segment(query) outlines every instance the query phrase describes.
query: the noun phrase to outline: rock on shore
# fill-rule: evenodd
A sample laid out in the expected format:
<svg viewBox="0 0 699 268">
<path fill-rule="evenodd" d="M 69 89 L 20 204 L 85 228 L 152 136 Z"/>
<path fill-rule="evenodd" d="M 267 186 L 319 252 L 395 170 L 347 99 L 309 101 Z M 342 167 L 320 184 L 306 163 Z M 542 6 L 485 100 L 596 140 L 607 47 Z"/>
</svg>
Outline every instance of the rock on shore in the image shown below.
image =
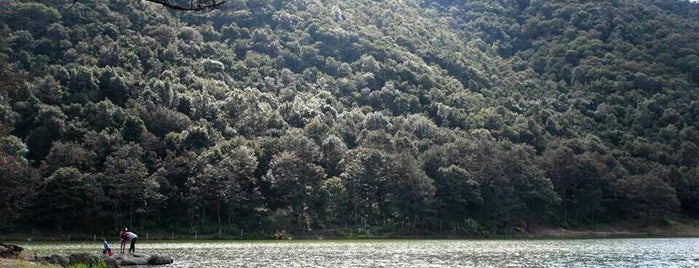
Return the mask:
<svg viewBox="0 0 699 268">
<path fill-rule="evenodd" d="M 92 264 L 104 260 L 109 267 L 116 267 L 138 265 L 161 265 L 173 263 L 173 259 L 167 256 L 138 254 L 127 254 L 110 257 L 89 253 L 76 253 L 66 256 L 57 254 L 53 254 L 49 256 L 36 256 L 32 259 L 30 261 L 48 264 L 55 264 L 63 266 L 78 264 Z"/>
<path fill-rule="evenodd" d="M 160 265 L 169 264 L 173 263 L 173 259 L 167 256 L 161 256 L 156 254 L 154 255 L 149 255 L 137 254 L 132 254 L 117 255 L 114 258 L 119 265 L 125 265 L 123 266 L 132 265 Z"/>
<path fill-rule="evenodd" d="M 168 256 L 137 254 L 121 254 L 111 257 L 90 253 L 75 253 L 68 255 L 53 254 L 44 256 L 30 255 L 21 256 L 20 254 L 23 248 L 15 245 L 11 245 L 0 243 L 0 258 L 15 259 L 21 258 L 27 261 L 64 266 L 79 264 L 85 264 L 89 265 L 104 260 L 109 267 L 117 267 L 135 265 L 161 265 L 173 263 L 173 259 Z"/>
<path fill-rule="evenodd" d="M 5 244 L 1 242 L 0 243 L 0 258 L 16 258 L 20 253 L 23 249 L 22 247 L 14 245 Z"/>
<path fill-rule="evenodd" d="M 63 266 L 78 264 L 92 264 L 104 260 L 109 267 L 116 267 L 138 265 L 161 265 L 173 263 L 173 259 L 167 256 L 138 254 L 129 254 L 119 255 L 112 257 L 102 256 L 90 253 L 75 253 L 67 256 L 56 254 L 48 256 L 37 256 L 32 261 L 44 263 L 55 264 Z"/>
</svg>

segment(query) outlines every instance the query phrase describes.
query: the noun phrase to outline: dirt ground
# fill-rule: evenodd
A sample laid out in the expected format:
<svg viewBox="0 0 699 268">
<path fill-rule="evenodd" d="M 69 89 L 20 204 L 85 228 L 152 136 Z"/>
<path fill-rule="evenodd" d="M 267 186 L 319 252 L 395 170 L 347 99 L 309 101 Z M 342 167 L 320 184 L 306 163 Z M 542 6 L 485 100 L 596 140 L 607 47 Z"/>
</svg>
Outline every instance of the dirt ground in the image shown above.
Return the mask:
<svg viewBox="0 0 699 268">
<path fill-rule="evenodd" d="M 690 237 L 699 237 L 699 225 L 695 222 L 686 222 L 670 221 L 664 226 L 643 227 L 630 224 L 621 224 L 617 223 L 612 225 L 601 225 L 584 228 L 570 229 L 550 227 L 538 227 L 532 228 L 531 236 L 542 238 L 574 238 L 597 237 L 601 238 L 608 237 Z"/>
</svg>

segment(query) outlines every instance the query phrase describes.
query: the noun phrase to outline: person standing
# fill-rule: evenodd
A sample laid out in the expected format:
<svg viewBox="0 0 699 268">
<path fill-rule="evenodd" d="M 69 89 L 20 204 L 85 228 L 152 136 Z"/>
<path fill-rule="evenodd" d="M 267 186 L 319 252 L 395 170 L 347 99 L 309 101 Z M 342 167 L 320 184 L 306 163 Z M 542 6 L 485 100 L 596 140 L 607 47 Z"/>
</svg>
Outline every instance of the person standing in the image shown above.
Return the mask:
<svg viewBox="0 0 699 268">
<path fill-rule="evenodd" d="M 126 233 L 127 238 L 130 240 L 130 247 L 128 252 L 131 253 L 135 253 L 135 244 L 138 237 L 135 233 L 128 231 Z"/>
<path fill-rule="evenodd" d="M 128 229 L 125 226 L 123 230 L 119 232 L 120 242 L 120 253 L 123 254 L 125 253 L 125 248 L 126 240 L 128 239 L 127 234 Z"/>
</svg>

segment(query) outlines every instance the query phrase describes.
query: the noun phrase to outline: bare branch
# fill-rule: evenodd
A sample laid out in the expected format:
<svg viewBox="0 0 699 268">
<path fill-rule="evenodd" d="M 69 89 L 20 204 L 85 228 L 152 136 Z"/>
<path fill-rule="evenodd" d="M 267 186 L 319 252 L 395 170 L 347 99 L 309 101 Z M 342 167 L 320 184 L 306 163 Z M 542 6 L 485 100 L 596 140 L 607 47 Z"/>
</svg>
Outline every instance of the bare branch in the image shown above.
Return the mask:
<svg viewBox="0 0 699 268">
<path fill-rule="evenodd" d="M 78 0 L 74 0 L 70 6 L 67 10 L 73 9 L 71 8 L 76 4 Z"/>
<path fill-rule="evenodd" d="M 189 6 L 178 3 L 183 1 L 171 0 L 145 0 L 145 1 L 154 3 L 159 4 L 171 9 L 185 11 L 195 11 L 210 10 L 215 9 L 225 3 L 225 0 L 189 0 Z M 74 0 L 70 6 L 67 10 L 69 10 L 80 0 Z"/>
<path fill-rule="evenodd" d="M 226 2 L 223 0 L 190 0 L 189 6 L 179 4 L 172 0 L 147 0 L 145 1 L 156 3 L 175 10 L 191 11 L 195 11 L 215 9 Z"/>
</svg>

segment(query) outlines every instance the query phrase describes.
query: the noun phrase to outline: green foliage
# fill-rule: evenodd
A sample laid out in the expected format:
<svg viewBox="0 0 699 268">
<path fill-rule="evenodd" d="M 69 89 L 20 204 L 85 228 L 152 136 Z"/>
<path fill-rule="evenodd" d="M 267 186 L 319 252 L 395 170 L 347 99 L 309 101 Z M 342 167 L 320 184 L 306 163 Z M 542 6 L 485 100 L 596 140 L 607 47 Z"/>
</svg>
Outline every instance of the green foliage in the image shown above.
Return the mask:
<svg viewBox="0 0 699 268">
<path fill-rule="evenodd" d="M 699 4 L 676 0 L 570 1 L 396 1 L 260 1 L 232 1 L 210 13 L 169 13 L 137 1 L 79 1 L 69 10 L 66 1 L 0 1 L 0 151 L 0 232 L 17 229 L 74 231 L 104 233 L 124 225 L 196 232 L 217 232 L 217 238 L 252 233 L 283 238 L 306 232 L 361 230 L 365 234 L 440 231 L 473 237 L 528 229 L 537 224 L 579 226 L 623 220 L 655 226 L 676 215 L 698 217 L 699 104 Z"/>
<path fill-rule="evenodd" d="M 24 214 L 28 208 L 32 205 L 32 201 L 35 196 L 35 188 L 37 183 L 39 183 L 39 177 L 36 171 L 29 165 L 29 161 L 24 156 L 27 150 L 27 146 L 14 136 L 5 136 L 0 139 L 0 190 L 3 194 L 0 197 L 0 230 L 11 230 L 16 221 L 25 216 Z"/>
<path fill-rule="evenodd" d="M 670 214 L 678 208 L 679 203 L 675 189 L 665 182 L 655 174 L 646 174 L 628 177 L 627 179 L 622 179 L 617 182 L 617 190 L 621 197 L 621 201 L 628 205 L 626 212 L 630 217 L 635 218 L 639 217 L 643 219 L 645 224 L 655 224 L 665 221 Z"/>
<path fill-rule="evenodd" d="M 40 3 L 28 2 L 18 2 L 9 6 L 11 13 L 6 15 L 7 17 L 6 24 L 14 30 L 22 29 L 26 29 L 40 36 L 46 32 L 46 26 L 61 19 L 61 15 L 57 9 Z"/>
<path fill-rule="evenodd" d="M 32 211 L 37 222 L 44 225 L 49 226 L 53 229 L 59 231 L 67 230 L 74 231 L 78 228 L 74 223 L 95 220 L 85 215 L 93 215 L 93 210 L 96 207 L 88 206 L 84 204 L 95 204 L 97 198 L 102 195 L 97 187 L 95 182 L 91 180 L 88 174 L 84 174 L 75 168 L 69 167 L 56 169 L 42 184 L 37 199 L 36 208 Z M 55 217 L 55 215 L 60 215 L 60 217 Z"/>
</svg>

